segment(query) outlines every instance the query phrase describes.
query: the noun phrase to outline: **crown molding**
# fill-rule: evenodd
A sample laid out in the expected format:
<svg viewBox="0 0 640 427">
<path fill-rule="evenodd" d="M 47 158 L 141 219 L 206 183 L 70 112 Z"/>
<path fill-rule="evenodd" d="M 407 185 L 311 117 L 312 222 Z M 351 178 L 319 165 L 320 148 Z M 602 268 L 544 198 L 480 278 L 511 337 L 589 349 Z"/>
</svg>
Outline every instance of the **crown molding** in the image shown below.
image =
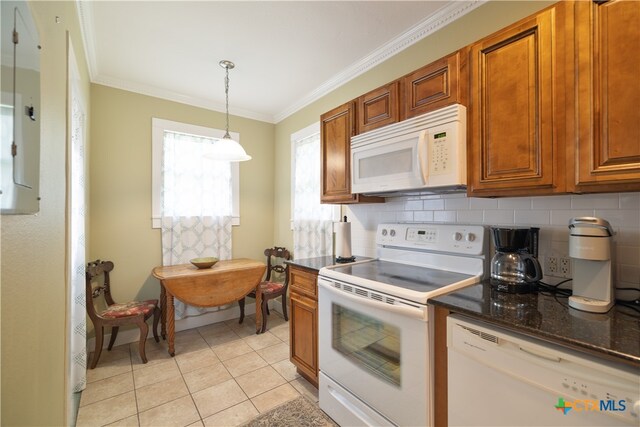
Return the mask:
<svg viewBox="0 0 640 427">
<path fill-rule="evenodd" d="M 283 120 L 303 108 L 318 100 L 329 93 L 371 69 L 480 6 L 489 0 L 466 0 L 462 1 L 452 1 L 435 13 L 414 26 L 397 38 L 384 45 L 324 83 L 313 91 L 285 109 L 274 115 L 266 114 L 244 109 L 230 108 L 230 114 L 275 124 Z M 96 46 L 93 21 L 93 9 L 92 2 L 88 0 L 76 0 L 76 6 L 81 26 L 81 30 L 84 47 L 88 63 L 89 73 L 91 82 L 128 91 L 221 112 L 224 112 L 224 104 L 212 102 L 204 98 L 190 96 L 154 86 L 131 82 L 100 74 L 96 56 Z"/>
<path fill-rule="evenodd" d="M 88 64 L 88 68 L 90 80 L 93 82 L 98 74 L 98 68 L 96 56 L 96 51 L 95 34 L 93 30 L 94 26 L 93 11 L 93 6 L 91 1 L 76 0 L 75 3 L 80 23 L 81 33 L 84 49 Z"/>
<path fill-rule="evenodd" d="M 225 103 L 216 103 L 204 98 L 195 97 L 150 85 L 146 85 L 132 82 L 103 75 L 98 75 L 92 82 L 98 84 L 149 96 L 189 105 L 219 112 L 225 113 Z M 260 113 L 254 111 L 237 108 L 229 107 L 229 113 L 232 115 L 256 120 L 271 123 L 275 123 L 272 115 Z"/>
<path fill-rule="evenodd" d="M 80 22 L 83 43 L 88 63 L 90 82 L 119 89 L 189 105 L 224 113 L 225 105 L 221 103 L 216 103 L 204 98 L 190 96 L 154 86 L 124 80 L 101 74 L 97 63 L 94 24 L 93 6 L 91 0 L 76 0 L 76 7 Z M 233 115 L 275 124 L 273 115 L 260 113 L 254 111 L 230 107 L 229 112 Z"/>
<path fill-rule="evenodd" d="M 407 48 L 456 20 L 485 3 L 489 0 L 466 0 L 464 1 L 452 1 L 434 14 L 428 17 L 408 30 L 397 38 L 384 45 L 372 53 L 335 76 L 301 99 L 284 110 L 274 115 L 274 122 L 277 123 L 321 98 L 334 90 L 378 65 Z"/>
</svg>

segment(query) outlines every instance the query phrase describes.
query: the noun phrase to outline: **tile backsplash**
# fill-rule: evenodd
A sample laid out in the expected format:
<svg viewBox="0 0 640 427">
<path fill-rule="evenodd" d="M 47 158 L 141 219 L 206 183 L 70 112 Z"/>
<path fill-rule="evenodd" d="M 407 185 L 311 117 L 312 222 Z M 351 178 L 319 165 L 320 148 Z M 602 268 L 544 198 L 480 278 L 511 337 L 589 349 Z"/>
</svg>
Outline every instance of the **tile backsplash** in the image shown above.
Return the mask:
<svg viewBox="0 0 640 427">
<path fill-rule="evenodd" d="M 616 233 L 613 239 L 614 280 L 617 287 L 640 288 L 640 193 L 607 193 L 601 194 L 506 198 L 470 198 L 463 194 L 394 197 L 381 204 L 348 205 L 345 212 L 352 224 L 352 253 L 364 256 L 375 256 L 375 234 L 378 224 L 386 222 L 445 223 L 458 223 L 492 225 L 512 225 L 540 227 L 539 258 L 544 270 L 546 256 L 568 257 L 569 221 L 572 217 L 587 216 L 600 217 L 610 222 Z M 638 298 L 637 292 L 632 291 L 618 294 L 622 298 Z M 561 281 L 545 274 L 545 279 L 552 283 Z"/>
</svg>

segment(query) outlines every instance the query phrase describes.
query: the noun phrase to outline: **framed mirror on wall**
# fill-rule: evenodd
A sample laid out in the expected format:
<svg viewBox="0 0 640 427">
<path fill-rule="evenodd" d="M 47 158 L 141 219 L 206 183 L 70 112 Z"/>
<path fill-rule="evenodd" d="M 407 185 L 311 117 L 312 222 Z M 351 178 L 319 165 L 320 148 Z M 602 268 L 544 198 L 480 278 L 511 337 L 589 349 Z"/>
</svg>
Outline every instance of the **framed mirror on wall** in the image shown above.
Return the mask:
<svg viewBox="0 0 640 427">
<path fill-rule="evenodd" d="M 40 49 L 38 32 L 27 1 L 1 1 L 1 16 L 0 38 L 1 44 L 0 121 L 0 214 L 33 214 L 39 212 L 40 136 L 41 111 L 40 94 Z"/>
</svg>

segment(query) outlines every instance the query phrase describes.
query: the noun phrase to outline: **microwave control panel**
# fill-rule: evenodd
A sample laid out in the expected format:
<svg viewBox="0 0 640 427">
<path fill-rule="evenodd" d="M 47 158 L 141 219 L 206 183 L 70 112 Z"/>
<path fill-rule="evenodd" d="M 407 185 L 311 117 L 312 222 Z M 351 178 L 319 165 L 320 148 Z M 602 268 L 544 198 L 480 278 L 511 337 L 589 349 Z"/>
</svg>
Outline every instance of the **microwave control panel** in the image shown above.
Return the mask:
<svg viewBox="0 0 640 427">
<path fill-rule="evenodd" d="M 450 157 L 450 144 L 448 143 L 447 130 L 443 130 L 429 135 L 429 140 L 431 149 L 430 152 L 430 175 L 437 175 L 449 173 L 451 168 Z"/>
</svg>

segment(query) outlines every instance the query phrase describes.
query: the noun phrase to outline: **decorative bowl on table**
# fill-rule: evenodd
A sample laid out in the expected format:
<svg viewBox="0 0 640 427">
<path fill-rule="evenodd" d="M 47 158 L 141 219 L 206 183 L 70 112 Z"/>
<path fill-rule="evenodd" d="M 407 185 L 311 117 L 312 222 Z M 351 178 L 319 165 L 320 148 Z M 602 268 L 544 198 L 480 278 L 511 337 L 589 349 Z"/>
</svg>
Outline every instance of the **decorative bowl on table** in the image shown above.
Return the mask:
<svg viewBox="0 0 640 427">
<path fill-rule="evenodd" d="M 190 260 L 191 263 L 199 269 L 205 269 L 210 268 L 215 264 L 218 262 L 218 258 L 214 257 L 203 257 L 201 258 L 195 258 Z"/>
</svg>

